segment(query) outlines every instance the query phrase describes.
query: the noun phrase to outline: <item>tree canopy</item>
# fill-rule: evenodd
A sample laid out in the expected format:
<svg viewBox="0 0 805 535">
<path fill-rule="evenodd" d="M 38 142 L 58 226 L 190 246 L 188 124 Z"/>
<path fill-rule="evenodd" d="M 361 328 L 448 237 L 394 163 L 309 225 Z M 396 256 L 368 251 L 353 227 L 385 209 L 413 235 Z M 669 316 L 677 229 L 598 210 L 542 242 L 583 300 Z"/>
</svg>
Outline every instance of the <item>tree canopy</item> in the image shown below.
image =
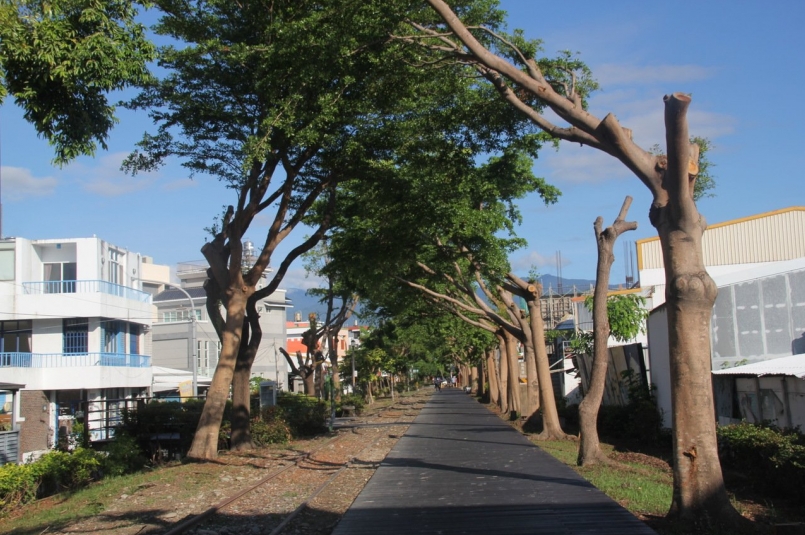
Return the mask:
<svg viewBox="0 0 805 535">
<path fill-rule="evenodd" d="M 1 0 L 0 5 L 0 104 L 9 95 L 24 111 L 24 117 L 55 148 L 55 163 L 63 164 L 81 155 L 93 155 L 99 145 L 105 149 L 109 132 L 117 121 L 114 105 L 109 102 L 109 93 L 144 82 L 149 77 L 147 65 L 154 57 L 155 48 L 147 37 L 144 26 L 134 20 L 138 12 L 133 1 L 125 0 L 53 0 L 46 2 L 39 0 Z"/>
</svg>

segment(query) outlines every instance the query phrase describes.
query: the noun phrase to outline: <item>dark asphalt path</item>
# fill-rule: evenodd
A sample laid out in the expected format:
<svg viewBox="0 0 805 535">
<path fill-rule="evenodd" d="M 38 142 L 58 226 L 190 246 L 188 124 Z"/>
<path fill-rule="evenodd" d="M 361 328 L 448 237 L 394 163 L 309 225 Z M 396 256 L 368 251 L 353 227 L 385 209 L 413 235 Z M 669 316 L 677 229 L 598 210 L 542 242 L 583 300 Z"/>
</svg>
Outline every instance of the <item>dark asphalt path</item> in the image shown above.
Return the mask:
<svg viewBox="0 0 805 535">
<path fill-rule="evenodd" d="M 651 535 L 656 533 L 572 470 L 535 446 L 519 433 L 459 389 L 447 389 L 435 393 L 403 437 L 397 443 L 334 530 L 332 535 L 494 534 L 574 534 Z"/>
</svg>

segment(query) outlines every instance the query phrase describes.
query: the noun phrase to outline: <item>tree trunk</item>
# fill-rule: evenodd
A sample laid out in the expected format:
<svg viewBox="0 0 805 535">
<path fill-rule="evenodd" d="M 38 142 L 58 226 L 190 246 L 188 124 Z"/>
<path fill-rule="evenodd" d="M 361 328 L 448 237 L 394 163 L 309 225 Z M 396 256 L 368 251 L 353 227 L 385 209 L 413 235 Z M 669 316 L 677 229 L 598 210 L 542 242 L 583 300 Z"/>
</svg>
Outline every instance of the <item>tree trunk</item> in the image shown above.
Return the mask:
<svg viewBox="0 0 805 535">
<path fill-rule="evenodd" d="M 621 233 L 638 228 L 635 222 L 628 223 L 624 220 L 633 199 L 627 195 L 619 214 L 612 226 L 602 231 L 603 218 L 599 216 L 594 224 L 598 255 L 593 310 L 594 351 L 591 378 L 588 390 L 579 407 L 580 427 L 580 440 L 577 461 L 578 466 L 585 466 L 608 460 L 601 449 L 597 427 L 597 419 L 604 391 L 609 357 L 608 342 L 610 331 L 607 308 L 608 292 L 611 267 L 615 259 L 613 251 L 615 242 Z"/>
<path fill-rule="evenodd" d="M 531 329 L 534 346 L 536 364 L 540 395 L 540 403 L 543 425 L 543 430 L 536 438 L 544 440 L 552 439 L 556 440 L 569 438 L 561 428 L 551 376 L 545 340 L 544 324 L 538 302 L 532 300 L 529 304 Z M 540 295 L 542 290 L 541 285 L 535 284 L 536 296 Z"/>
<path fill-rule="evenodd" d="M 665 182 L 669 185 L 669 203 L 664 206 L 652 206 L 649 218 L 658 231 L 664 258 L 666 281 L 666 306 L 668 313 L 669 345 L 673 411 L 674 479 L 673 498 L 669 515 L 693 521 L 706 516 L 722 523 L 740 524 L 743 520 L 732 506 L 727 495 L 718 456 L 711 373 L 710 322 L 718 288 L 705 269 L 701 242 L 706 223 L 697 210 L 692 193 L 693 183 L 688 173 L 691 154 L 686 114 L 690 99 L 687 95 L 675 94 L 666 98 L 665 116 L 668 159 Z"/>
<path fill-rule="evenodd" d="M 226 320 L 224 328 L 221 353 L 219 359 L 191 447 L 188 453 L 188 458 L 200 460 L 210 460 L 217 458 L 219 432 L 234 373 L 235 364 L 240 345 L 240 341 L 245 317 L 246 302 L 249 296 L 238 288 L 234 289 L 230 288 L 227 292 L 226 315 Z M 242 289 L 249 290 L 245 285 Z"/>
<path fill-rule="evenodd" d="M 311 366 L 306 366 L 307 372 L 302 376 L 304 387 L 305 395 L 313 397 L 317 396 L 316 395 L 316 390 L 314 368 Z"/>
<path fill-rule="evenodd" d="M 486 372 L 489 382 L 489 399 L 490 403 L 500 406 L 500 389 L 499 385 L 497 365 L 495 361 L 495 349 L 490 349 L 487 353 L 487 359 Z"/>
<path fill-rule="evenodd" d="M 235 451 L 245 451 L 253 448 L 250 431 L 251 386 L 250 382 L 252 366 L 262 339 L 262 330 L 259 323 L 259 315 L 257 311 L 255 295 L 251 295 L 247 302 L 247 313 L 241 340 L 241 344 L 236 363 L 233 378 L 233 408 L 231 426 L 231 443 L 230 450 Z"/>
<path fill-rule="evenodd" d="M 470 385 L 471 389 L 470 391 L 472 395 L 483 396 L 483 389 L 482 384 L 480 381 L 483 375 L 482 370 L 483 364 L 482 360 L 478 365 L 471 368 L 470 375 Z"/>
<path fill-rule="evenodd" d="M 499 369 L 498 374 L 499 396 L 499 405 L 501 412 L 505 414 L 509 411 L 509 389 L 508 385 L 509 379 L 509 359 L 506 339 L 503 335 L 501 329 L 501 334 L 497 334 L 499 342 Z"/>
<path fill-rule="evenodd" d="M 526 369 L 527 391 L 527 395 L 528 407 L 524 408 L 524 415 L 529 422 L 539 419 L 540 413 L 540 397 L 539 382 L 537 373 L 535 353 L 529 339 L 524 344 L 524 352 Z"/>
<path fill-rule="evenodd" d="M 340 386 L 340 376 L 338 368 L 338 353 L 337 338 L 337 334 L 330 336 L 331 344 L 329 354 L 330 365 L 332 376 L 332 381 L 335 399 L 340 401 L 342 390 Z"/>
<path fill-rule="evenodd" d="M 506 332 L 507 342 L 508 369 L 509 373 L 509 411 L 518 417 L 522 415 L 522 410 L 520 400 L 520 382 L 519 380 L 520 374 L 517 350 L 517 342 L 513 335 Z"/>
<path fill-rule="evenodd" d="M 233 402 L 231 420 L 231 451 L 245 451 L 253 448 L 250 432 L 250 378 L 251 362 L 246 354 L 249 350 L 244 350 L 239 355 L 235 367 L 232 386 L 232 396 Z"/>
</svg>

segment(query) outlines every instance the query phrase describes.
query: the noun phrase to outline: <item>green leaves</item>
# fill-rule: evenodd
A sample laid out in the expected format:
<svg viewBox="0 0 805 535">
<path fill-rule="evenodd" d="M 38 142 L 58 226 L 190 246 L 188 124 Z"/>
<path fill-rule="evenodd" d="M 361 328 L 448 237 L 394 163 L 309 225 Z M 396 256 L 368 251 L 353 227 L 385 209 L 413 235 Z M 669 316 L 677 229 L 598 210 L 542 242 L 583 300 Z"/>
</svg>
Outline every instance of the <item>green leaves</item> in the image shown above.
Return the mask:
<svg viewBox="0 0 805 535">
<path fill-rule="evenodd" d="M 640 333 L 645 333 L 645 325 L 649 312 L 645 306 L 646 298 L 635 294 L 619 294 L 610 296 L 607 300 L 607 314 L 610 327 L 610 335 L 620 342 L 626 342 L 632 340 Z M 593 296 L 588 296 L 585 300 L 585 306 L 592 311 Z"/>
<path fill-rule="evenodd" d="M 144 27 L 134 21 L 137 12 L 133 2 L 122 0 L 54 0 L 47 2 L 32 0 L 1 0 L 0 9 L 0 103 L 8 94 L 23 108 L 25 118 L 55 147 L 55 163 L 62 165 L 80 155 L 93 155 L 98 145 L 105 149 L 108 133 L 117 121 L 107 96 L 109 92 L 144 82 L 149 76 L 147 65 L 154 57 L 155 48 L 146 37 Z"/>
</svg>

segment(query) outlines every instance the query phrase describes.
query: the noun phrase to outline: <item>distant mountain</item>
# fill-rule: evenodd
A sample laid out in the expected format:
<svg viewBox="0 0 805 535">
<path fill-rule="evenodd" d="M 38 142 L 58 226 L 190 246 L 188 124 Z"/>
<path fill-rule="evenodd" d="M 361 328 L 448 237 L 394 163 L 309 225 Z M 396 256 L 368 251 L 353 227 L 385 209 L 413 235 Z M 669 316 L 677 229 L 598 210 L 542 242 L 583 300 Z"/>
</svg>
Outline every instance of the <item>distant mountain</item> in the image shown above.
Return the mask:
<svg viewBox="0 0 805 535">
<path fill-rule="evenodd" d="M 591 291 L 594 288 L 595 280 L 583 279 L 561 279 L 561 290 L 559 286 L 559 279 L 553 275 L 543 275 L 540 279 L 543 286 L 543 293 L 548 295 L 551 291 L 555 295 L 562 293 L 564 295 L 576 293 L 580 294 Z M 609 287 L 611 290 L 625 288 L 624 281 L 613 281 L 611 278 Z"/>
<path fill-rule="evenodd" d="M 320 319 L 325 317 L 327 307 L 318 301 L 319 297 L 310 296 L 306 295 L 306 290 L 297 288 L 288 288 L 286 291 L 286 298 L 292 302 L 292 308 L 286 309 L 286 313 L 287 321 L 294 321 L 296 312 L 301 314 L 301 321 L 308 321 L 308 315 L 312 312 L 317 313 Z"/>
<path fill-rule="evenodd" d="M 559 283 L 559 279 L 553 275 L 547 274 L 540 277 L 540 281 L 543 286 L 543 293 L 547 295 L 550 291 L 554 294 L 563 294 L 574 293 L 574 287 L 576 293 L 582 293 L 587 292 L 595 285 L 595 280 L 581 279 L 569 279 L 565 278 L 561 279 L 561 288 Z"/>
<path fill-rule="evenodd" d="M 293 321 L 296 313 L 301 313 L 301 321 L 307 321 L 309 313 L 313 312 L 317 313 L 320 318 L 324 318 L 326 311 L 326 306 L 318 302 L 318 298 L 306 295 L 305 290 L 297 288 L 290 288 L 286 290 L 286 297 L 292 301 L 293 307 L 287 309 L 287 321 Z M 570 294 L 574 293 L 574 287 L 576 293 L 581 294 L 590 291 L 595 284 L 595 280 L 585 279 L 567 279 L 563 278 L 561 282 L 561 294 Z M 550 291 L 556 296 L 560 293 L 559 279 L 555 275 L 545 274 L 540 279 L 543 286 L 543 293 L 547 295 Z M 617 288 L 619 284 L 612 284 L 611 288 Z"/>
</svg>

